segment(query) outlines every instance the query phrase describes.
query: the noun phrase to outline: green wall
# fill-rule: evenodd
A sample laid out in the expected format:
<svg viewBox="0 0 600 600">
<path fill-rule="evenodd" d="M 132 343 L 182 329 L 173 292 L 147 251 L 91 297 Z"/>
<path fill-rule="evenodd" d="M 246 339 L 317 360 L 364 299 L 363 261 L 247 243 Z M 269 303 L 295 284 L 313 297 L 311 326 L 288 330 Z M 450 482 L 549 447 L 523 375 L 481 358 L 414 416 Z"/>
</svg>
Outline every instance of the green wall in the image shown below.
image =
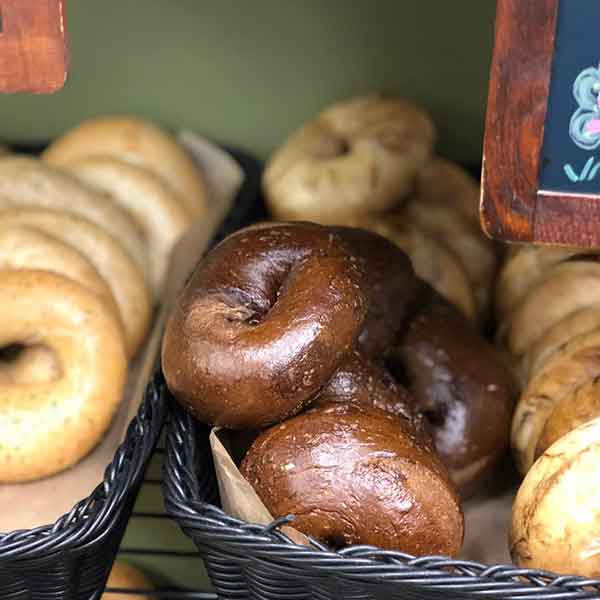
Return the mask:
<svg viewBox="0 0 600 600">
<path fill-rule="evenodd" d="M 69 0 L 68 5 L 68 26 L 71 39 L 72 69 L 66 88 L 54 96 L 5 96 L 0 98 L 0 138 L 9 141 L 43 141 L 90 115 L 109 112 L 132 112 L 152 117 L 171 127 L 187 125 L 216 139 L 265 155 L 290 132 L 331 100 L 378 89 L 414 97 L 431 110 L 441 132 L 440 150 L 456 159 L 472 163 L 479 160 L 495 4 L 493 0 L 137 0 Z"/>
</svg>

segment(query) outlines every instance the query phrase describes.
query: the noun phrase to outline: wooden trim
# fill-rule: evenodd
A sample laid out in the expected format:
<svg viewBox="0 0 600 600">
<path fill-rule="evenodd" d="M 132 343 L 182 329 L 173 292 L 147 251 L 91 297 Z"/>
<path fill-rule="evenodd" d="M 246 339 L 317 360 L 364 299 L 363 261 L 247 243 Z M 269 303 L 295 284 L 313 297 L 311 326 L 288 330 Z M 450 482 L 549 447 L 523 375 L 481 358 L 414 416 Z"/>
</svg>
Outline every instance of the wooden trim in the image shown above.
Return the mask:
<svg viewBox="0 0 600 600">
<path fill-rule="evenodd" d="M 535 216 L 533 230 L 533 238 L 536 243 L 585 247 L 600 247 L 600 229 L 598 225 L 600 221 L 600 196 L 581 194 L 572 194 L 540 190 L 537 194 Z"/>
<path fill-rule="evenodd" d="M 492 62 L 485 130 L 481 205 L 480 210 L 482 227 L 488 236 L 508 241 L 530 242 L 537 239 L 537 235 L 548 236 L 554 235 L 554 231 L 542 225 L 536 230 L 536 220 L 539 165 L 549 91 L 558 13 L 558 0 L 497 0 L 497 8 L 494 52 Z M 554 199 L 547 204 L 549 210 L 558 210 L 559 203 Z"/>
<path fill-rule="evenodd" d="M 61 89 L 65 84 L 68 68 L 68 56 L 66 40 L 65 10 L 66 0 L 0 0 L 0 18 L 2 25 L 0 36 L 0 92 L 19 92 L 50 93 Z"/>
</svg>

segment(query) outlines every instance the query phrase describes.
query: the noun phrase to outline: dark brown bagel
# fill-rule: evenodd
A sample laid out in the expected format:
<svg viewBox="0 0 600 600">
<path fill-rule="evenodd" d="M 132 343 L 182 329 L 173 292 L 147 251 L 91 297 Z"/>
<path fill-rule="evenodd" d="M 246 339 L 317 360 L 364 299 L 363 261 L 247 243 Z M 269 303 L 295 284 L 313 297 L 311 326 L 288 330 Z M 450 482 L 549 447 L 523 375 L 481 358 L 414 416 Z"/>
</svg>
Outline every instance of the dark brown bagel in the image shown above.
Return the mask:
<svg viewBox="0 0 600 600">
<path fill-rule="evenodd" d="M 380 235 L 365 230 L 347 227 L 336 227 L 332 229 L 342 237 L 349 250 L 357 259 L 361 268 L 365 274 L 365 287 L 368 303 L 368 312 L 364 326 L 359 338 L 359 346 L 362 351 L 371 356 L 378 358 L 392 345 L 410 313 L 421 289 L 421 282 L 416 276 L 409 258 L 398 246 Z"/>
<path fill-rule="evenodd" d="M 335 548 L 356 544 L 366 544 L 417 555 L 440 554 L 454 556 L 459 552 L 463 538 L 463 517 L 458 498 L 445 469 L 429 445 L 418 435 L 406 420 L 377 409 L 360 407 L 355 404 L 333 404 L 310 410 L 263 432 L 254 442 L 241 464 L 241 471 L 273 516 L 294 515 L 293 527 Z"/>
<path fill-rule="evenodd" d="M 357 261 L 347 250 L 339 235 L 320 225 L 295 223 L 264 225 L 245 229 L 224 240 L 201 261 L 182 293 L 167 324 L 162 349 L 163 370 L 171 393 L 199 419 L 207 423 L 237 429 L 261 427 L 281 420 L 301 410 L 329 380 L 360 334 L 367 311 L 363 273 Z"/>
<path fill-rule="evenodd" d="M 423 419 L 416 409 L 416 401 L 410 392 L 402 385 L 383 367 L 362 353 L 355 350 L 346 357 L 336 372 L 316 399 L 311 403 L 311 407 L 323 406 L 333 403 L 355 403 L 367 408 L 374 407 L 411 421 L 417 429 L 423 427 Z"/>
<path fill-rule="evenodd" d="M 417 312 L 407 321 L 407 328 L 391 353 L 395 366 L 403 370 L 417 404 L 417 408 L 425 417 L 437 451 L 454 481 L 464 494 L 472 491 L 472 486 L 493 468 L 507 450 L 515 390 L 513 377 L 494 348 L 486 342 L 462 314 L 428 285 Z"/>
</svg>

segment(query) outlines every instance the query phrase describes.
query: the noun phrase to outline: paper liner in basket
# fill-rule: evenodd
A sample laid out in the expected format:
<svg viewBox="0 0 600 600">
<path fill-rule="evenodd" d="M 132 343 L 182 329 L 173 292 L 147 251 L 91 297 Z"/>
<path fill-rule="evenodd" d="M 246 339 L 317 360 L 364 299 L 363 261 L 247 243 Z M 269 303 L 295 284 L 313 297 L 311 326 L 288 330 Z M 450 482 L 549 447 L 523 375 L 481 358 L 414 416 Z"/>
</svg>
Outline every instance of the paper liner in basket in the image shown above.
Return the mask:
<svg viewBox="0 0 600 600">
<path fill-rule="evenodd" d="M 462 554 L 462 558 L 488 564 L 510 564 L 507 541 L 512 503 L 515 491 L 511 477 L 505 473 L 498 473 L 505 477 L 505 484 L 495 485 L 495 489 L 470 500 L 464 505 L 466 534 Z M 210 444 L 214 462 L 222 507 L 230 515 L 248 522 L 264 525 L 270 524 L 274 519 L 262 502 L 250 484 L 242 475 L 237 466 L 248 445 L 245 440 L 241 443 L 238 435 L 219 428 L 214 428 L 210 435 Z M 308 545 L 308 538 L 288 525 L 280 529 L 297 544 Z"/>
<path fill-rule="evenodd" d="M 221 223 L 231 208 L 233 201 L 243 182 L 243 172 L 237 162 L 224 151 L 205 139 L 188 131 L 179 133 L 179 141 L 187 147 L 203 173 L 208 188 L 208 206 L 206 211 L 176 247 L 171 258 L 168 279 L 161 308 L 155 316 L 153 327 L 142 349 L 129 369 L 128 379 L 122 404 L 109 429 L 98 446 L 86 457 L 72 468 L 49 478 L 24 484 L 10 485 L 0 485 L 0 532 L 28 529 L 51 523 L 71 509 L 78 502 L 89 495 L 103 479 L 105 469 L 112 459 L 117 448 L 124 438 L 128 425 L 137 412 L 158 356 L 165 318 L 179 290 L 201 256 Z"/>
</svg>

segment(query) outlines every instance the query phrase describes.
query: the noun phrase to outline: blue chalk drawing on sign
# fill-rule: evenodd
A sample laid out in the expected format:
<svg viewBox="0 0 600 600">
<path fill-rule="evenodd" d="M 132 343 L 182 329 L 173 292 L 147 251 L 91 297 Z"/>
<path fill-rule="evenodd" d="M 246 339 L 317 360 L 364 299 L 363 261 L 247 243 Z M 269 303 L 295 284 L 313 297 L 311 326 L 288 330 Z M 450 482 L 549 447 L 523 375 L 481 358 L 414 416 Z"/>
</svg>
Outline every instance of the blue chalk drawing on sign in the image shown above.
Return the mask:
<svg viewBox="0 0 600 600">
<path fill-rule="evenodd" d="M 569 135 L 572 141 L 580 148 L 587 151 L 592 151 L 600 147 L 600 68 L 589 67 L 583 70 L 577 77 L 573 86 L 573 94 L 578 106 L 571 118 L 569 128 Z M 590 157 L 578 175 L 570 163 L 564 166 L 564 170 L 569 180 L 575 183 L 594 180 L 600 171 L 600 164 L 595 157 Z"/>
</svg>

